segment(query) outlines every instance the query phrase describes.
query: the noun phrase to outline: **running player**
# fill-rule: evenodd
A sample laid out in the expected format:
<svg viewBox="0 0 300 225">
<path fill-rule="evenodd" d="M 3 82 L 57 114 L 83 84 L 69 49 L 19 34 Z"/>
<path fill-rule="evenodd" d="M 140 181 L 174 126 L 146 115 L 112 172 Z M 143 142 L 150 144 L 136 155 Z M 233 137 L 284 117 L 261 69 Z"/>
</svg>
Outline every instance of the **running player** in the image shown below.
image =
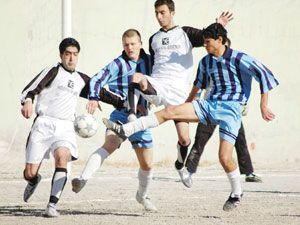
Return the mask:
<svg viewBox="0 0 300 225">
<path fill-rule="evenodd" d="M 53 154 L 55 161 L 55 171 L 52 178 L 50 198 L 46 210 L 45 215 L 49 217 L 57 217 L 59 214 L 56 209 L 56 205 L 58 202 L 67 180 L 67 163 L 72 160 L 76 160 L 78 156 L 77 148 L 73 123 L 76 105 L 79 96 L 87 98 L 89 78 L 88 76 L 75 70 L 77 64 L 80 47 L 79 43 L 73 38 L 66 38 L 60 43 L 59 47 L 61 62 L 45 69 L 32 80 L 25 88 L 22 92 L 21 99 L 22 108 L 21 113 L 27 119 L 31 117 L 33 112 L 33 102 L 36 95 L 37 97 L 35 110 L 37 115 L 32 126 L 26 145 L 26 163 L 24 173 L 24 179 L 28 182 L 24 192 L 23 198 L 26 203 L 32 195 L 41 179 L 41 175 L 38 172 L 44 158 L 49 158 L 49 152 Z M 119 108 L 123 106 L 124 101 L 108 92 L 104 90 L 100 93 L 101 100 L 108 103 L 112 103 Z"/>
<path fill-rule="evenodd" d="M 240 175 L 236 165 L 232 157 L 232 152 L 241 123 L 241 115 L 242 107 L 247 101 L 250 95 L 252 76 L 260 83 L 261 99 L 260 106 L 262 118 L 267 121 L 272 121 L 275 116 L 268 107 L 268 92 L 279 84 L 274 77 L 271 71 L 255 59 L 244 53 L 226 47 L 227 32 L 223 26 L 218 23 L 214 23 L 206 28 L 203 32 L 204 41 L 204 45 L 208 53 L 199 63 L 196 80 L 188 98 L 192 100 L 199 89 L 206 89 L 209 85 L 213 85 L 207 100 L 197 100 L 177 106 L 169 106 L 153 115 L 146 116 L 121 126 L 106 119 L 102 119 L 106 126 L 118 133 L 120 137 L 124 138 L 138 131 L 155 127 L 169 120 L 175 120 L 189 122 L 200 122 L 206 124 L 218 124 L 220 137 L 219 159 L 228 177 L 231 187 L 231 192 L 228 199 L 223 206 L 223 210 L 229 211 L 235 208 L 240 202 L 242 195 L 242 190 L 240 180 Z"/>
<path fill-rule="evenodd" d="M 150 56 L 146 54 L 142 48 L 142 45 L 140 33 L 134 29 L 130 29 L 125 31 L 122 37 L 122 41 L 124 50 L 121 55 L 105 67 L 91 79 L 89 100 L 87 107 L 89 113 L 94 113 L 100 99 L 98 93 L 106 84 L 112 92 L 120 96 L 125 100 L 127 99 L 128 87 L 133 75 L 137 71 L 147 75 L 151 74 L 151 65 Z M 137 156 L 140 166 L 138 173 L 139 185 L 136 194 L 136 200 L 144 206 L 145 210 L 150 211 L 155 211 L 157 210 L 150 200 L 147 195 L 148 188 L 152 177 L 152 163 L 153 153 L 152 148 L 153 146 L 151 134 L 149 130 L 144 130 L 132 135 L 128 137 Z M 90 156 L 80 177 L 72 180 L 73 191 L 77 193 L 84 187 L 88 179 L 90 179 L 94 172 L 101 167 L 103 161 L 117 149 L 118 149 L 124 140 L 120 139 L 115 133 L 110 130 L 107 130 L 104 144 Z M 128 109 L 124 107 L 120 110 L 115 110 L 111 113 L 110 118 L 112 121 L 124 123 L 128 123 Z M 147 114 L 147 103 L 143 98 L 139 98 L 139 106 L 140 110 L 137 114 L 139 118 L 142 114 Z"/>
<path fill-rule="evenodd" d="M 133 76 L 132 82 L 129 86 L 129 99 L 130 113 L 129 120 L 134 120 L 136 111 L 136 103 L 134 95 L 138 95 L 136 89 L 141 90 L 144 97 L 150 102 L 157 106 L 162 105 L 166 106 L 171 105 L 179 105 L 186 101 L 190 87 L 190 83 L 193 64 L 192 47 L 199 47 L 203 46 L 202 30 L 186 26 L 182 27 L 175 25 L 174 19 L 175 11 L 175 5 L 173 0 L 156 0 L 154 5 L 155 9 L 156 18 L 161 28 L 160 30 L 150 37 L 149 46 L 153 68 L 151 77 L 138 73 Z M 178 137 L 177 147 L 178 155 L 175 165 L 181 178 L 184 170 L 183 164 L 187 155 L 188 148 L 190 144 L 189 130 L 188 123 L 174 120 Z M 225 26 L 232 18 L 232 14 L 227 13 L 223 13 L 217 21 Z"/>
</svg>

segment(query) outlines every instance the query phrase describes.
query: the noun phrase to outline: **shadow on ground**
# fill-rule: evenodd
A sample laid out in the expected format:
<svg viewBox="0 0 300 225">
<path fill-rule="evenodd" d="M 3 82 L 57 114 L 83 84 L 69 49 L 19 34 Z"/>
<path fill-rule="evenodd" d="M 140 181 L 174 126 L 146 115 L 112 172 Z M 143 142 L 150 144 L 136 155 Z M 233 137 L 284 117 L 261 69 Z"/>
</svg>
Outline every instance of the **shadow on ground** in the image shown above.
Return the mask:
<svg viewBox="0 0 300 225">
<path fill-rule="evenodd" d="M 25 217 L 23 216 L 41 217 L 45 217 L 45 210 L 43 207 L 42 209 L 30 208 L 22 206 L 0 206 L 0 215 L 3 216 L 20 216 Z M 119 216 L 134 217 L 138 217 L 143 215 L 141 214 L 130 213 L 110 212 L 99 212 L 91 211 L 71 210 L 59 210 L 60 215 L 108 215 Z"/>
</svg>

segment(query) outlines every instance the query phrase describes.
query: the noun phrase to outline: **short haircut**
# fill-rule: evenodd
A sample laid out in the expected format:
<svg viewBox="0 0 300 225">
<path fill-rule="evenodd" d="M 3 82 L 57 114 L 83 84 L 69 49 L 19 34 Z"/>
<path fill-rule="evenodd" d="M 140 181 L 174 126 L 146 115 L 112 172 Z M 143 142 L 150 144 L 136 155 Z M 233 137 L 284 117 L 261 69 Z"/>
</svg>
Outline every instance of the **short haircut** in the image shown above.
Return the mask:
<svg viewBox="0 0 300 225">
<path fill-rule="evenodd" d="M 203 30 L 203 36 L 205 39 L 210 38 L 214 39 L 215 40 L 219 38 L 221 36 L 223 39 L 222 44 L 224 44 L 228 41 L 227 34 L 227 30 L 219 23 L 213 23 Z"/>
<path fill-rule="evenodd" d="M 66 38 L 62 40 L 59 46 L 60 55 L 61 54 L 63 54 L 67 47 L 72 46 L 76 47 L 79 53 L 80 51 L 80 46 L 78 41 L 73 38 Z"/>
<path fill-rule="evenodd" d="M 122 38 L 122 40 L 127 37 L 128 38 L 135 36 L 138 36 L 141 43 L 141 36 L 138 30 L 134 29 L 133 30 L 132 28 L 127 30 L 123 33 Z"/>
<path fill-rule="evenodd" d="M 175 4 L 173 0 L 156 0 L 155 4 L 154 5 L 155 9 L 156 8 L 163 5 L 167 5 L 168 9 L 169 7 L 170 12 L 174 12 L 175 10 Z"/>
</svg>

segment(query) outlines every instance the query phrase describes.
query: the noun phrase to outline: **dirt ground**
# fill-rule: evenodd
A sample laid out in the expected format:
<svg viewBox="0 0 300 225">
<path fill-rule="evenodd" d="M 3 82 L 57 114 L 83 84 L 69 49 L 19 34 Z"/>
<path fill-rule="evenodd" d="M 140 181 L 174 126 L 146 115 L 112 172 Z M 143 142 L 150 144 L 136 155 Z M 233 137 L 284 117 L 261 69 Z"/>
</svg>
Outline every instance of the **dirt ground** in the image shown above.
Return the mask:
<svg viewBox="0 0 300 225">
<path fill-rule="evenodd" d="M 13 166 L 18 159 L 4 160 L 1 164 L 0 185 L 0 225 L 15 224 L 57 224 L 132 224 L 212 224 L 267 225 L 300 224 L 300 167 L 299 163 L 275 165 L 256 166 L 258 172 L 263 178 L 263 183 L 245 183 L 242 175 L 244 194 L 243 200 L 237 209 L 229 213 L 222 210 L 223 204 L 229 195 L 230 189 L 226 176 L 218 164 L 213 164 L 202 166 L 194 177 L 194 183 L 191 189 L 186 188 L 179 180 L 178 176 L 172 165 L 156 166 L 154 172 L 154 176 L 149 195 L 159 210 L 157 213 L 149 213 L 144 211 L 140 204 L 135 201 L 135 196 L 137 185 L 137 168 L 133 166 L 118 166 L 107 163 L 102 168 L 93 178 L 89 180 L 86 186 L 80 193 L 76 194 L 71 191 L 71 178 L 78 176 L 83 166 L 82 161 L 72 165 L 72 174 L 67 183 L 59 205 L 61 216 L 57 218 L 45 218 L 43 215 L 49 196 L 52 171 L 50 162 L 46 162 L 41 171 L 43 179 L 29 203 L 24 203 L 22 199 L 23 191 L 26 184 L 22 177 L 23 165 Z"/>
</svg>

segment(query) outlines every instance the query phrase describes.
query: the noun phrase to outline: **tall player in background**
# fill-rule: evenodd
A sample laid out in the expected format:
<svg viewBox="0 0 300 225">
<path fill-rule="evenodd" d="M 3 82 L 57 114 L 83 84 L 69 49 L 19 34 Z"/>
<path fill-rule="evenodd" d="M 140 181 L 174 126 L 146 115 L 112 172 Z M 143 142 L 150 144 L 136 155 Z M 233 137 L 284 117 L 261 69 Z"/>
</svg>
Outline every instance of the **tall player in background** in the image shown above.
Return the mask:
<svg viewBox="0 0 300 225">
<path fill-rule="evenodd" d="M 151 65 L 150 56 L 146 54 L 142 48 L 142 43 L 140 33 L 134 29 L 128 29 L 122 36 L 123 51 L 121 55 L 115 59 L 105 67 L 91 79 L 89 101 L 87 105 L 87 109 L 89 113 L 94 113 L 100 99 L 98 92 L 102 90 L 105 85 L 108 85 L 110 91 L 122 97 L 122 99 L 127 100 L 128 86 L 134 73 L 138 71 L 147 75 L 151 74 Z M 149 185 L 151 181 L 152 177 L 153 146 L 151 134 L 149 130 L 145 130 L 128 137 L 137 156 L 140 166 L 138 173 L 139 185 L 136 194 L 136 200 L 148 211 L 155 211 L 157 210 L 150 200 L 147 194 Z M 101 166 L 106 158 L 119 148 L 122 143 L 126 139 L 120 139 L 115 133 L 110 130 L 107 130 L 104 144 L 90 156 L 80 177 L 72 180 L 72 190 L 77 193 L 84 187 L 86 183 Z M 125 107 L 119 110 L 115 110 L 111 113 L 110 118 L 113 121 L 119 121 L 122 123 L 127 123 L 129 114 L 127 109 Z M 147 114 L 147 102 L 141 97 L 139 100 L 139 108 L 138 117 Z"/>
<path fill-rule="evenodd" d="M 38 172 L 44 158 L 48 158 L 51 151 L 55 160 L 55 169 L 52 180 L 50 198 L 46 210 L 45 215 L 49 217 L 57 217 L 59 214 L 56 207 L 67 180 L 67 165 L 68 161 L 77 160 L 78 154 L 73 123 L 78 96 L 87 98 L 90 78 L 86 75 L 77 71 L 76 70 L 80 48 L 79 42 L 72 38 L 66 38 L 60 43 L 59 48 L 61 62 L 45 69 L 39 74 L 26 86 L 22 92 L 21 99 L 22 108 L 21 113 L 27 119 L 31 117 L 33 113 L 33 102 L 36 95 L 37 97 L 35 110 L 37 115 L 32 126 L 31 131 L 28 137 L 26 147 L 26 163 L 24 173 L 24 178 L 27 182 L 23 197 L 24 201 L 27 202 L 34 192 L 41 180 L 41 176 Z M 104 90 L 102 90 L 100 99 L 105 102 L 113 104 L 117 107 L 122 107 L 124 102 L 119 98 Z"/>
<path fill-rule="evenodd" d="M 223 206 L 223 210 L 230 211 L 237 207 L 241 201 L 242 191 L 240 180 L 240 174 L 232 157 L 232 152 L 241 123 L 241 117 L 242 107 L 249 99 L 251 90 L 252 76 L 260 83 L 261 99 L 260 106 L 262 118 L 267 121 L 272 121 L 275 116 L 268 107 L 268 92 L 279 84 L 274 77 L 271 71 L 258 61 L 245 53 L 228 48 L 225 44 L 227 40 L 227 32 L 223 26 L 217 22 L 207 27 L 203 33 L 204 41 L 204 45 L 208 54 L 200 60 L 195 81 L 187 102 L 178 106 L 169 106 L 153 115 L 146 116 L 121 126 L 106 119 L 102 119 L 106 126 L 119 134 L 123 138 L 141 130 L 155 127 L 169 120 L 175 120 L 189 122 L 200 122 L 204 124 L 214 124 L 219 125 L 220 144 L 219 151 L 219 160 L 223 168 L 226 173 L 231 186 L 231 192 L 228 199 Z M 193 99 L 199 90 L 208 88 L 211 84 L 211 90 L 208 99 L 189 101 Z"/>
<path fill-rule="evenodd" d="M 140 93 L 138 89 L 147 100 L 157 106 L 180 105 L 186 101 L 190 87 L 190 83 L 193 64 L 193 60 L 192 51 L 193 47 L 199 47 L 203 46 L 203 41 L 202 30 L 186 26 L 184 27 L 177 26 L 174 21 L 175 7 L 173 0 L 158 0 L 154 3 L 156 18 L 161 28 L 159 31 L 152 35 L 149 41 L 149 46 L 151 57 L 153 64 L 153 69 L 151 77 L 138 73 L 133 76 L 132 82 L 129 86 L 129 92 L 128 96 L 130 109 L 130 113 L 129 120 L 134 120 L 136 111 L 137 97 Z M 191 140 L 190 141 L 188 122 L 174 120 L 178 137 L 177 147 L 178 153 L 178 157 L 175 163 L 175 166 L 182 180 L 183 179 L 184 167 L 184 163 Z M 232 14 L 226 13 L 222 13 L 217 21 L 225 26 L 232 18 Z"/>
</svg>

